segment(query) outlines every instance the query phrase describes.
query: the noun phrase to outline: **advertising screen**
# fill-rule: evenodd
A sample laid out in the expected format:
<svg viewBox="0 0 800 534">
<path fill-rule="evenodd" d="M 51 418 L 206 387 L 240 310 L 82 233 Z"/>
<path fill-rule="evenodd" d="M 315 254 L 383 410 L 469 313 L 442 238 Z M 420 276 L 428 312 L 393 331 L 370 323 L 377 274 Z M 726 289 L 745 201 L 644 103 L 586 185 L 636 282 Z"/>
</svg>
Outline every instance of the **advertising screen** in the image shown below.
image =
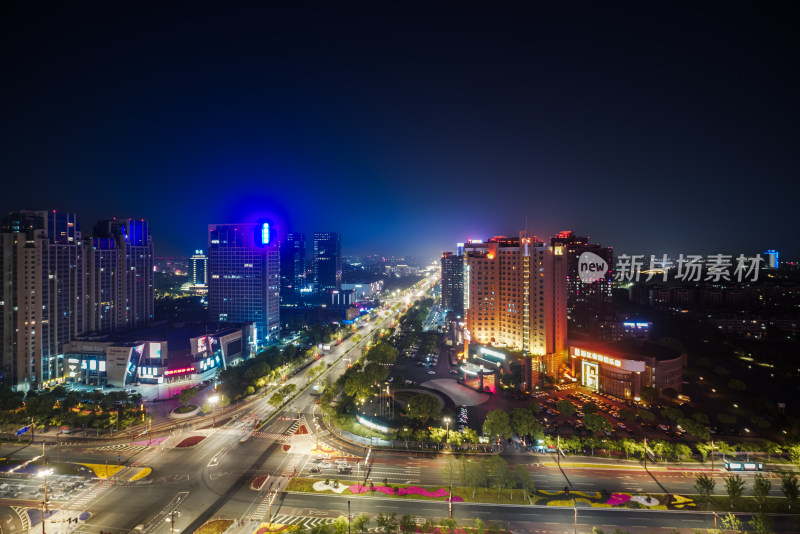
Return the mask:
<svg viewBox="0 0 800 534">
<path fill-rule="evenodd" d="M 150 343 L 150 352 L 149 357 L 152 358 L 161 358 L 161 344 L 159 343 Z"/>
</svg>

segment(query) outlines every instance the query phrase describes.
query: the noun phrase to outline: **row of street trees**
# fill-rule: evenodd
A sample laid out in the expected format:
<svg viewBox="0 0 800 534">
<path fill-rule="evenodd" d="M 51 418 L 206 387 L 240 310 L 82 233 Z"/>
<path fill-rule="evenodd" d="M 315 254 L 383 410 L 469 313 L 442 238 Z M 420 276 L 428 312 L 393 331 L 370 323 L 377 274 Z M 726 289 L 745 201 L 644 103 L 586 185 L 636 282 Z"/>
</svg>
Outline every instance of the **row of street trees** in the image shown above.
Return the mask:
<svg viewBox="0 0 800 534">
<path fill-rule="evenodd" d="M 730 508 L 734 509 L 740 502 L 744 494 L 746 484 L 743 478 L 737 474 L 728 474 L 724 480 L 724 486 L 729 499 Z M 795 473 L 787 471 L 781 473 L 781 490 L 788 502 L 789 510 L 800 496 L 800 484 Z M 755 500 L 761 510 L 772 487 L 771 481 L 762 473 L 755 473 L 751 488 Z M 703 502 L 707 504 L 716 487 L 716 481 L 712 478 L 705 474 L 701 474 L 696 477 L 695 487 Z"/>
</svg>

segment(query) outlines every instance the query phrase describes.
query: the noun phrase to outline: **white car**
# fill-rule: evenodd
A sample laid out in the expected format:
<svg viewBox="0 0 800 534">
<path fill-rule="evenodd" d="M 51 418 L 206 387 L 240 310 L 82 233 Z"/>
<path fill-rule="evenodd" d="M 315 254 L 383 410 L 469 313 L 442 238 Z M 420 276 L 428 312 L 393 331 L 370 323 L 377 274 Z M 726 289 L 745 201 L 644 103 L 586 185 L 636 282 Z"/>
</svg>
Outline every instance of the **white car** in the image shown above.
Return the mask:
<svg viewBox="0 0 800 534">
<path fill-rule="evenodd" d="M 429 370 L 427 374 L 431 375 L 435 375 L 437 373 L 433 370 Z"/>
<path fill-rule="evenodd" d="M 330 468 L 334 466 L 329 462 L 327 461 L 324 461 L 320 464 L 320 468 Z"/>
</svg>

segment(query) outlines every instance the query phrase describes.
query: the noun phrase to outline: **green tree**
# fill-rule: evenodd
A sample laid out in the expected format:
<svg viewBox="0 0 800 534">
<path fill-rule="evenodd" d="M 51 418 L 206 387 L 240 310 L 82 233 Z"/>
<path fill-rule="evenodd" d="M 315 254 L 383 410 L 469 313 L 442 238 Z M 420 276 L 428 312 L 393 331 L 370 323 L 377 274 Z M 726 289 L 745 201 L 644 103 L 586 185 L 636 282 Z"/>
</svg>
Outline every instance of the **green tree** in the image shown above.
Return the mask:
<svg viewBox="0 0 800 534">
<path fill-rule="evenodd" d="M 642 388 L 640 394 L 641 399 L 650 404 L 654 403 L 658 398 L 658 391 L 652 387 L 646 386 Z"/>
<path fill-rule="evenodd" d="M 721 526 L 724 531 L 732 531 L 737 533 L 744 532 L 744 526 L 741 520 L 737 518 L 733 513 L 729 513 L 726 515 L 721 517 Z"/>
<path fill-rule="evenodd" d="M 374 382 L 367 377 L 367 375 L 361 372 L 352 372 L 346 379 L 344 386 L 345 395 L 352 397 L 358 400 L 371 398 L 374 394 Z"/>
<path fill-rule="evenodd" d="M 730 373 L 728 369 L 724 367 L 720 366 L 716 366 L 713 370 L 713 373 L 722 376 L 728 376 Z"/>
<path fill-rule="evenodd" d="M 283 397 L 280 392 L 275 392 L 268 401 L 268 403 L 272 406 L 277 409 L 283 402 Z"/>
<path fill-rule="evenodd" d="M 556 403 L 556 407 L 561 414 L 566 417 L 569 417 L 573 415 L 577 412 L 577 409 L 573 403 L 567 400 L 561 400 Z"/>
<path fill-rule="evenodd" d="M 800 486 L 796 475 L 791 472 L 781 473 L 781 489 L 788 502 L 788 507 L 791 511 L 792 504 L 797 500 L 800 495 Z"/>
<path fill-rule="evenodd" d="M 586 414 L 583 419 L 583 423 L 588 431 L 597 433 L 603 430 L 611 430 L 611 425 L 607 420 L 601 416 L 596 414 Z"/>
<path fill-rule="evenodd" d="M 732 475 L 725 476 L 725 488 L 730 500 L 730 506 L 732 510 L 743 494 L 745 483 L 741 476 L 737 474 Z"/>
<path fill-rule="evenodd" d="M 399 353 L 397 349 L 385 342 L 380 342 L 370 349 L 366 356 L 366 361 L 386 365 L 393 365 L 396 361 Z"/>
<path fill-rule="evenodd" d="M 683 413 L 680 409 L 672 407 L 667 407 L 661 410 L 661 415 L 666 418 L 670 419 L 677 422 L 678 419 L 683 417 Z"/>
<path fill-rule="evenodd" d="M 598 406 L 595 402 L 589 401 L 591 402 L 587 402 L 583 405 L 582 410 L 585 415 L 596 414 L 598 411 Z"/>
<path fill-rule="evenodd" d="M 185 406 L 189 404 L 194 397 L 199 393 L 199 388 L 189 387 L 190 388 L 185 388 L 178 393 L 178 398 L 180 403 Z"/>
<path fill-rule="evenodd" d="M 753 415 L 750 419 L 751 423 L 761 430 L 769 428 L 770 424 L 765 418 L 758 415 Z"/>
<path fill-rule="evenodd" d="M 754 534 L 773 534 L 772 524 L 772 520 L 768 514 L 762 512 L 758 512 L 747 524 L 754 530 Z"/>
<path fill-rule="evenodd" d="M 709 502 L 710 497 L 713 492 L 716 485 L 716 481 L 703 473 L 696 476 L 696 481 L 694 486 L 700 496 L 705 503 Z"/>
<path fill-rule="evenodd" d="M 642 447 L 639 443 L 632 439 L 627 438 L 620 441 L 622 448 L 626 455 L 626 459 L 628 459 L 630 455 L 634 455 L 638 452 L 642 450 Z"/>
<path fill-rule="evenodd" d="M 409 515 L 405 515 L 400 518 L 399 523 L 399 527 L 402 532 L 412 532 L 412 533 L 416 531 L 417 525 L 415 521 L 413 516 Z"/>
<path fill-rule="evenodd" d="M 679 461 L 686 460 L 691 458 L 692 454 L 691 450 L 687 444 L 681 443 L 672 444 L 672 453 L 674 458 Z"/>
<path fill-rule="evenodd" d="M 699 412 L 695 412 L 697 413 L 692 414 L 692 419 L 696 422 L 700 424 L 708 425 L 709 423 L 709 419 L 707 415 L 703 413 Z"/>
<path fill-rule="evenodd" d="M 533 439 L 539 439 L 543 433 L 542 427 L 537 420 L 533 413 L 529 410 L 522 408 L 517 408 L 512 411 L 510 417 L 510 424 L 513 432 L 521 436 L 528 435 L 533 436 Z"/>
<path fill-rule="evenodd" d="M 771 482 L 761 473 L 755 473 L 753 480 L 753 492 L 755 500 L 759 503 L 759 508 L 761 509 L 765 500 L 768 495 L 771 488 Z"/>
<path fill-rule="evenodd" d="M 376 519 L 377 526 L 380 530 L 386 534 L 393 534 L 397 532 L 399 527 L 398 521 L 395 512 L 388 514 L 379 513 Z"/>
<path fill-rule="evenodd" d="M 645 410 L 641 409 L 643 410 L 639 410 L 638 415 L 642 420 L 646 421 L 651 422 L 655 421 L 655 414 L 649 411 Z"/>
<path fill-rule="evenodd" d="M 513 472 L 515 480 L 515 484 L 522 490 L 524 500 L 528 501 L 531 494 L 535 487 L 534 481 L 531 474 L 523 464 L 516 464 L 514 467 Z"/>
<path fill-rule="evenodd" d="M 347 516 L 341 515 L 335 519 L 333 523 L 334 528 L 336 534 L 345 534 L 348 532 L 349 522 Z"/>
<path fill-rule="evenodd" d="M 632 410 L 631 410 L 624 409 L 620 411 L 620 417 L 624 420 L 628 422 L 632 422 L 635 421 L 636 415 Z"/>
<path fill-rule="evenodd" d="M 512 430 L 508 413 L 503 410 L 493 410 L 488 413 L 483 424 L 483 433 L 491 437 L 503 437 L 510 434 Z"/>
<path fill-rule="evenodd" d="M 410 398 L 406 407 L 406 413 L 409 418 L 420 420 L 424 424 L 431 420 L 439 420 L 441 413 L 441 406 L 438 399 L 430 395 L 424 394 L 418 394 Z"/>
<path fill-rule="evenodd" d="M 353 532 L 360 534 L 366 534 L 369 529 L 370 517 L 367 513 L 363 513 L 356 516 L 352 521 L 351 526 Z"/>
</svg>

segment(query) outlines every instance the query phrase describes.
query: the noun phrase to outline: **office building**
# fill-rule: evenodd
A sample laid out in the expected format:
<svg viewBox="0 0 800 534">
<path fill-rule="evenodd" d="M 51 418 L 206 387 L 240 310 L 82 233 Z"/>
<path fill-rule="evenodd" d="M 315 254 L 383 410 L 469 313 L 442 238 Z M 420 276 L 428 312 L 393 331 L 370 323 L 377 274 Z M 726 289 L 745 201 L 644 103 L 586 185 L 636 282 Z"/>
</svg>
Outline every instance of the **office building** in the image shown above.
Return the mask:
<svg viewBox="0 0 800 534">
<path fill-rule="evenodd" d="M 568 318 L 576 327 L 584 329 L 590 327 L 597 328 L 600 322 L 609 318 L 614 315 L 613 298 L 613 248 L 589 243 L 588 237 L 574 235 L 570 230 L 561 233 L 551 239 L 551 246 L 561 246 L 566 258 L 567 307 Z M 581 277 L 581 270 L 580 259 L 586 253 L 590 253 L 602 259 L 608 267 L 606 274 L 596 280 L 584 282 Z"/>
<path fill-rule="evenodd" d="M 287 233 L 285 238 L 280 242 L 280 254 L 281 302 L 292 302 L 303 287 L 305 281 L 306 265 L 306 258 L 305 235 L 301 233 Z"/>
<path fill-rule="evenodd" d="M 441 260 L 441 284 L 442 308 L 448 312 L 452 312 L 453 318 L 462 318 L 464 313 L 464 280 L 463 282 L 464 270 L 463 266 L 464 262 L 463 255 L 457 255 L 452 252 L 443 252 Z"/>
<path fill-rule="evenodd" d="M 269 222 L 263 221 L 259 223 L 224 224 L 209 225 L 208 266 L 208 308 L 210 320 L 216 322 L 253 323 L 259 344 L 275 341 L 279 338 L 279 298 L 280 286 L 279 251 L 276 228 Z"/>
<path fill-rule="evenodd" d="M 86 242 L 86 254 L 90 268 L 89 300 L 92 305 L 90 331 L 101 333 L 143 327 L 152 322 L 154 317 L 154 260 L 152 240 L 147 220 L 113 219 L 97 222 L 92 240 Z"/>
<path fill-rule="evenodd" d="M 0 289 L 0 342 L 3 382 L 13 388 L 22 391 L 37 389 L 61 376 L 61 347 L 86 328 L 84 272 L 80 229 L 74 214 L 44 211 L 20 211 L 9 214 L 5 220 L 0 238 L 0 264 L 2 268 L 2 283 Z"/>
<path fill-rule="evenodd" d="M 765 262 L 764 264 L 765 268 L 770 269 L 778 269 L 779 265 L 779 254 L 777 250 L 771 250 L 764 251 L 764 258 Z"/>
<path fill-rule="evenodd" d="M 314 285 L 315 291 L 319 294 L 329 293 L 331 291 L 341 289 L 342 272 L 341 259 L 341 237 L 339 233 L 331 232 L 314 233 L 314 254 L 313 258 L 314 280 Z"/>
<path fill-rule="evenodd" d="M 518 238 L 494 237 L 486 242 L 470 241 L 464 245 L 464 310 L 468 331 L 467 338 L 478 344 L 505 347 L 523 354 L 523 388 L 527 389 L 543 383 L 544 376 L 555 376 L 566 363 L 567 334 L 566 291 L 566 265 L 563 248 L 548 246 L 523 231 Z"/>
<path fill-rule="evenodd" d="M 192 285 L 196 287 L 205 286 L 207 287 L 208 280 L 207 273 L 207 263 L 208 259 L 202 250 L 196 250 L 194 255 L 191 256 L 190 261 L 190 280 Z"/>
<path fill-rule="evenodd" d="M 661 393 L 664 389 L 671 388 L 680 393 L 682 386 L 682 372 L 686 364 L 686 354 L 659 344 L 636 340 L 626 340 L 603 344 L 581 343 L 571 343 L 569 349 L 572 376 L 579 379 L 582 386 L 623 399 L 640 400 L 642 387 L 652 387 Z"/>
</svg>

